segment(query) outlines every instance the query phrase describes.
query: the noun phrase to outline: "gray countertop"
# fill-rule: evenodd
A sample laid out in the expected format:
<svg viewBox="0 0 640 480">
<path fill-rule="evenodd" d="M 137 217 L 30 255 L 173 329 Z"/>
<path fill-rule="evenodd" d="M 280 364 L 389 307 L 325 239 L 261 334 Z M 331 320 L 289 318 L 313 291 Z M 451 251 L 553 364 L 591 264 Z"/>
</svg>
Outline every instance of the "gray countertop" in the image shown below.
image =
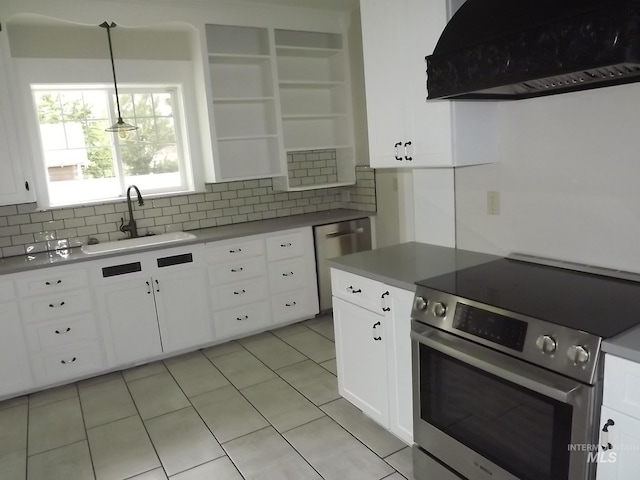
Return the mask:
<svg viewBox="0 0 640 480">
<path fill-rule="evenodd" d="M 328 260 L 330 266 L 407 290 L 414 290 L 416 281 L 495 260 L 502 257 L 476 252 L 415 242 L 409 242 L 393 246 L 356 253 Z"/>
<path fill-rule="evenodd" d="M 95 255 L 88 255 L 84 253 L 77 247 L 48 252 L 4 258 L 0 258 L 0 275 L 20 272 L 53 266 L 57 266 L 140 252 L 222 240 L 304 227 L 321 225 L 373 216 L 376 213 L 344 209 L 336 209 L 319 212 L 251 222 L 242 223 L 191 231 L 188 232 L 197 235 L 195 239 L 172 244 L 165 244 Z"/>
<path fill-rule="evenodd" d="M 623 358 L 640 363 L 640 324 L 610 339 L 603 341 L 602 346 L 602 351 Z"/>
</svg>

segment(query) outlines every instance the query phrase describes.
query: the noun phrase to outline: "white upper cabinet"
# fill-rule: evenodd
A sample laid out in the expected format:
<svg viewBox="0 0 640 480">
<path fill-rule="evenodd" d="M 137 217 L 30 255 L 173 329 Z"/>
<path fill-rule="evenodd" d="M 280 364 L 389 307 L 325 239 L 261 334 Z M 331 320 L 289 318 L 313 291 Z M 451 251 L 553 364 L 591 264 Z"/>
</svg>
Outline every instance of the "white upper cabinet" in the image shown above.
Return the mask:
<svg viewBox="0 0 640 480">
<path fill-rule="evenodd" d="M 9 54 L 5 29 L 0 32 L 0 205 L 23 203 L 35 201 L 34 191 L 26 174 L 26 167 L 27 159 L 20 156 L 19 143 L 16 138 L 17 133 L 15 128 L 16 118 L 11 104 L 10 79 L 10 73 L 7 67 Z"/>
<path fill-rule="evenodd" d="M 367 113 L 371 167 L 382 168 L 459 166 L 494 162 L 498 143 L 496 126 L 497 102 L 453 102 L 446 100 L 426 101 L 426 56 L 432 53 L 447 20 L 446 0 L 401 0 L 360 0 L 361 12 Z"/>
</svg>

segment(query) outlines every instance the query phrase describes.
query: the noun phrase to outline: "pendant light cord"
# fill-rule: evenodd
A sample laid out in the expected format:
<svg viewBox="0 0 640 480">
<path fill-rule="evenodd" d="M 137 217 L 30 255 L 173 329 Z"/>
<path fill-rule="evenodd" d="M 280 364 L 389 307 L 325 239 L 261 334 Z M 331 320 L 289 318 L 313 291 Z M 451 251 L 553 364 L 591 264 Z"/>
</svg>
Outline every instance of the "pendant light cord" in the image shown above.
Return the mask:
<svg viewBox="0 0 640 480">
<path fill-rule="evenodd" d="M 110 29 L 118 26 L 113 22 L 110 24 L 106 21 L 99 25 L 101 27 L 106 28 L 107 32 L 109 48 L 112 70 L 114 83 L 114 87 L 117 107 L 118 115 L 118 122 L 122 122 L 121 112 L 120 108 L 118 90 L 116 78 L 116 74 L 113 55 L 112 42 L 110 33 Z"/>
</svg>

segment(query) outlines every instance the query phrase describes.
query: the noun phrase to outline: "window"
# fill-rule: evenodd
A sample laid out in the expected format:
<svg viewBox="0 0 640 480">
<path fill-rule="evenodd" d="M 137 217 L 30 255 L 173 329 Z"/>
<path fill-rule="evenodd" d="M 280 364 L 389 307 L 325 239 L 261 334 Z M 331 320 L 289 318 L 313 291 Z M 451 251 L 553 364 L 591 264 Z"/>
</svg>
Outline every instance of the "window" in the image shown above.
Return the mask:
<svg viewBox="0 0 640 480">
<path fill-rule="evenodd" d="M 53 86 L 32 84 L 31 88 L 38 118 L 49 206 L 59 206 L 111 200 L 124 195 L 128 186 L 135 183 L 145 194 L 183 192 L 192 190 L 189 163 L 185 160 L 180 87 L 160 86 L 150 88 L 118 88 L 122 117 L 127 122 L 138 126 L 138 130 L 131 132 L 124 138 L 104 130 L 117 121 L 114 89 L 86 85 Z"/>
</svg>

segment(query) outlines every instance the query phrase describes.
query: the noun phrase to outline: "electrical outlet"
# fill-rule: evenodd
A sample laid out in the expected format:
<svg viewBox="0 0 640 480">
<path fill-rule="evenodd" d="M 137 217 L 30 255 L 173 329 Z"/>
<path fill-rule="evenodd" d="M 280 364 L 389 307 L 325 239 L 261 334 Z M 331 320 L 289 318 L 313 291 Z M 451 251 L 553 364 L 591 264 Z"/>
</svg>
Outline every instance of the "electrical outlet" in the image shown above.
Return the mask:
<svg viewBox="0 0 640 480">
<path fill-rule="evenodd" d="M 487 191 L 487 215 L 500 215 L 500 193 L 497 191 Z"/>
</svg>

